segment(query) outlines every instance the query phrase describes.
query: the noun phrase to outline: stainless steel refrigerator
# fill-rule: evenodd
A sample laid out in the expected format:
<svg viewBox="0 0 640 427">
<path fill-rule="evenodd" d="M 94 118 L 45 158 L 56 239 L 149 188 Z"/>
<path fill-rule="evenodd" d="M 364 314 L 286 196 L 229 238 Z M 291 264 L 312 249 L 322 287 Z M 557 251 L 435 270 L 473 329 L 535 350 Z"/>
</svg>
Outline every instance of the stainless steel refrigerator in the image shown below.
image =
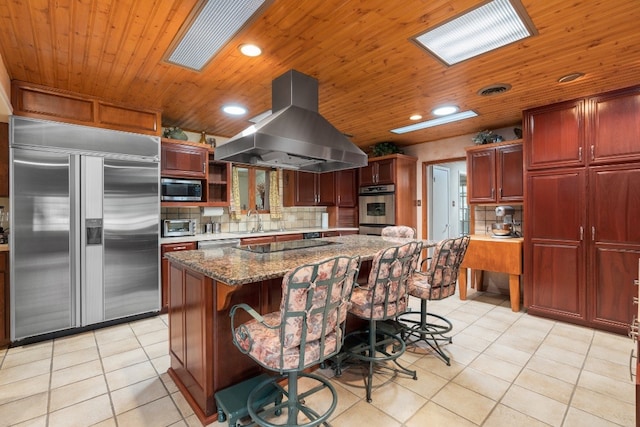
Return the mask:
<svg viewBox="0 0 640 427">
<path fill-rule="evenodd" d="M 160 200 L 159 195 L 159 161 L 160 141 L 157 137 L 37 120 L 13 116 L 10 123 L 11 188 L 10 203 L 12 223 L 10 239 L 11 273 L 11 341 L 72 329 L 160 310 L 159 251 Z"/>
</svg>

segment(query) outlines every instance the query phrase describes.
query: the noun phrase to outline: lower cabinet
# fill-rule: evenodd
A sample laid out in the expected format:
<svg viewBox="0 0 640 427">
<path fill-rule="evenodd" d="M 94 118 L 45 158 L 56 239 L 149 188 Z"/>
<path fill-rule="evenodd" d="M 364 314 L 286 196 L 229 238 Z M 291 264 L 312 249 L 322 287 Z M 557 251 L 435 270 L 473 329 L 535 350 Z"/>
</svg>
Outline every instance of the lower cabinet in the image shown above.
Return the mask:
<svg viewBox="0 0 640 427">
<path fill-rule="evenodd" d="M 10 340 L 9 315 L 9 252 L 0 252 L 0 347 L 2 347 L 9 344 Z"/>
<path fill-rule="evenodd" d="M 243 238 L 241 240 L 241 245 L 256 245 L 277 242 L 290 241 L 295 240 L 299 240 L 303 239 L 303 234 L 299 233 L 294 234 L 286 234 L 266 236 L 253 237 Z"/>
<path fill-rule="evenodd" d="M 162 312 L 166 312 L 168 305 L 169 293 L 168 289 L 169 279 L 169 261 L 164 258 L 165 253 L 174 251 L 193 250 L 197 249 L 197 244 L 194 242 L 183 242 L 183 243 L 161 244 L 161 308 Z"/>
</svg>

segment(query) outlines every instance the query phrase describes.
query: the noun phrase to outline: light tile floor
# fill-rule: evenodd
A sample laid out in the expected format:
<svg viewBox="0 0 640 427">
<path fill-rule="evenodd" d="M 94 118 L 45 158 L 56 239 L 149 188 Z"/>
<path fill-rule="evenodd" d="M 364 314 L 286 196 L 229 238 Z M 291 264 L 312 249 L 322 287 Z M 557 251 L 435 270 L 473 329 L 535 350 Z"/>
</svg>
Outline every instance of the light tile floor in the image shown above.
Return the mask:
<svg viewBox="0 0 640 427">
<path fill-rule="evenodd" d="M 635 389 L 629 378 L 629 354 L 633 345 L 629 338 L 510 311 L 508 300 L 502 295 L 470 292 L 469 299 L 461 302 L 457 296 L 429 303 L 430 310 L 447 316 L 454 324 L 454 340 L 445 347 L 453 359 L 449 367 L 428 351 L 418 348 L 404 354 L 402 361 L 418 371 L 418 380 L 384 374 L 375 375 L 373 404 L 365 402 L 362 378 L 357 368 L 348 368 L 341 377 L 331 380 L 338 392 L 340 402 L 330 420 L 334 427 L 364 425 L 368 427 L 473 426 L 635 426 Z M 201 426 L 198 420 L 166 372 L 169 365 L 166 315 L 21 347 L 0 350 L 0 426 Z M 320 406 L 327 404 L 326 394 L 313 396 Z M 327 369 L 320 372 L 332 377 L 332 371 Z M 228 423 L 213 423 L 212 426 L 224 426 Z M 410 304 L 418 309 L 416 299 Z"/>
</svg>

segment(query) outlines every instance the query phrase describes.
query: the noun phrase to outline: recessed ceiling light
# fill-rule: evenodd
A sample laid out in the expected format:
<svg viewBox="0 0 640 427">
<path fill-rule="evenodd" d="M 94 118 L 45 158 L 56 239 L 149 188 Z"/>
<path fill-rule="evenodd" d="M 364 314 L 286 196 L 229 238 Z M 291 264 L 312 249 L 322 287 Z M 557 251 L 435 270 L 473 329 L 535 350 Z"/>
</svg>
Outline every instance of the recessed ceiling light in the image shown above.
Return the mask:
<svg viewBox="0 0 640 427">
<path fill-rule="evenodd" d="M 253 57 L 259 56 L 262 52 L 261 48 L 255 45 L 251 44 L 242 44 L 239 48 L 240 52 L 244 55 L 246 56 Z"/>
<path fill-rule="evenodd" d="M 458 111 L 458 107 L 451 105 L 445 105 L 435 108 L 432 112 L 433 114 L 437 116 L 444 116 L 452 114 Z"/>
<path fill-rule="evenodd" d="M 422 119 L 422 116 L 418 114 L 416 114 L 409 117 L 409 119 L 413 121 L 414 121 Z"/>
<path fill-rule="evenodd" d="M 469 11 L 453 19 L 412 38 L 418 45 L 449 66 L 506 45 L 531 36 L 537 33 L 531 21 L 519 0 L 493 0 Z"/>
<path fill-rule="evenodd" d="M 206 1 L 198 2 L 199 6 L 194 9 L 168 51 L 167 61 L 171 63 L 199 71 L 236 35 L 240 32 L 243 27 L 257 18 L 262 10 L 271 4 L 274 0 L 250 0 L 246 1 L 228 0 Z"/>
<path fill-rule="evenodd" d="M 237 105 L 227 105 L 222 108 L 225 113 L 232 115 L 243 115 L 247 113 L 247 109 L 241 106 Z"/>
<path fill-rule="evenodd" d="M 478 115 L 472 109 L 467 111 L 461 112 L 418 123 L 411 125 L 391 130 L 392 133 L 401 134 L 419 130 L 440 125 L 465 119 L 475 117 Z"/>
<path fill-rule="evenodd" d="M 586 74 L 579 72 L 574 72 L 576 73 L 571 73 L 563 76 L 558 79 L 559 84 L 560 83 L 565 83 L 569 82 L 574 81 L 583 77 Z"/>
</svg>

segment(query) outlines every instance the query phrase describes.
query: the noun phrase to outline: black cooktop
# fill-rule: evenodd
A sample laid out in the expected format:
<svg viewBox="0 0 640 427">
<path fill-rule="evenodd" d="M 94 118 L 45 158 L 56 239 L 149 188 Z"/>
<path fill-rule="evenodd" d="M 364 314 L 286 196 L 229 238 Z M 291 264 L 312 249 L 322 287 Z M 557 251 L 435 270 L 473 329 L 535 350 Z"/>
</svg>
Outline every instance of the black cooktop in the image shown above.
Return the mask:
<svg viewBox="0 0 640 427">
<path fill-rule="evenodd" d="M 247 245 L 240 245 L 236 246 L 237 249 L 244 250 L 256 253 L 270 253 L 283 251 L 304 249 L 324 246 L 336 244 L 341 244 L 338 242 L 332 242 L 313 239 L 307 239 L 305 240 L 300 240 L 277 242 L 263 244 Z"/>
</svg>

